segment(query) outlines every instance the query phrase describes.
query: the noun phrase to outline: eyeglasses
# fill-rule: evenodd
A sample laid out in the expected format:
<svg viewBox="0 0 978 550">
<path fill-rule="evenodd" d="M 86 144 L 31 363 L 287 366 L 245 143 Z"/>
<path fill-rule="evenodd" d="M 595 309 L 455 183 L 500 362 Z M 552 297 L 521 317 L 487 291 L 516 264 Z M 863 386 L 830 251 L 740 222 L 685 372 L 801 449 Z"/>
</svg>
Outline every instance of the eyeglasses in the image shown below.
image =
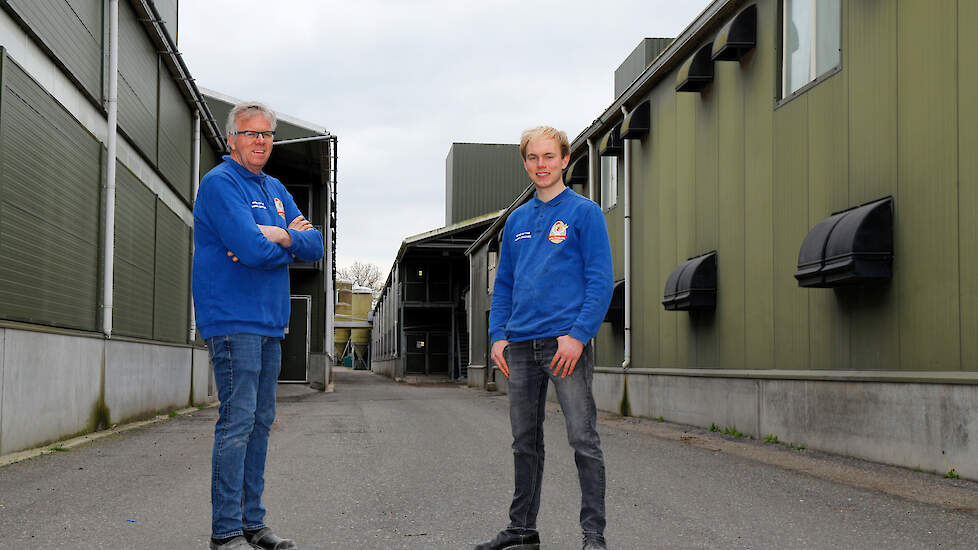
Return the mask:
<svg viewBox="0 0 978 550">
<path fill-rule="evenodd" d="M 249 131 L 237 131 L 232 134 L 235 135 L 244 135 L 251 139 L 256 139 L 261 136 L 267 139 L 274 139 L 275 131 Z"/>
</svg>

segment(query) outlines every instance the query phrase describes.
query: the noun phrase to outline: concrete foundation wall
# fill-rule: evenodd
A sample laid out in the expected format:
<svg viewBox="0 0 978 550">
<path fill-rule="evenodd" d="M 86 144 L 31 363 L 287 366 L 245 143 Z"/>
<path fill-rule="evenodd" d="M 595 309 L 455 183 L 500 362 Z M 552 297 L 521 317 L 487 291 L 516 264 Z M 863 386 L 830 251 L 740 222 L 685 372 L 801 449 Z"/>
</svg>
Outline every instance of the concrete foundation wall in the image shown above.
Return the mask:
<svg viewBox="0 0 978 550">
<path fill-rule="evenodd" d="M 652 419 L 661 417 L 667 421 L 707 428 L 714 424 L 720 429 L 730 427 L 758 439 L 768 435 L 811 449 L 942 474 L 953 468 L 962 477 L 978 481 L 978 395 L 978 385 L 966 383 L 930 383 L 906 381 L 847 381 L 735 377 L 687 376 L 634 372 L 626 375 L 601 369 L 594 374 L 594 396 L 598 410 Z M 498 371 L 495 376 L 497 391 L 507 393 L 506 378 Z M 556 402 L 552 384 L 547 399 Z"/>
<path fill-rule="evenodd" d="M 105 377 L 105 404 L 108 409 L 110 423 L 120 423 L 186 407 L 191 404 L 192 348 L 186 348 L 129 342 L 107 341 L 106 346 Z"/>
<path fill-rule="evenodd" d="M 104 344 L 101 339 L 49 334 L 0 328 L 2 344 L 2 408 L 0 412 L 0 455 L 41 445 L 68 436 L 93 430 L 98 422 L 97 405 L 100 401 Z"/>
<path fill-rule="evenodd" d="M 193 388 L 193 405 L 202 405 L 213 401 L 217 399 L 217 395 L 216 386 L 213 377 L 213 371 L 210 365 L 209 355 L 206 349 L 198 349 L 196 348 L 192 350 L 192 366 L 193 374 L 192 378 Z"/>
<path fill-rule="evenodd" d="M 107 341 L 99 337 L 81 336 L 6 328 L 0 328 L 0 454 L 8 454 L 95 430 L 103 426 L 215 400 L 216 395 L 206 350 L 177 346 L 115 340 Z"/>
<path fill-rule="evenodd" d="M 389 360 L 371 360 L 371 371 L 378 374 L 394 379 L 397 375 L 397 369 L 401 359 L 391 359 Z"/>
<path fill-rule="evenodd" d="M 486 367 L 483 365 L 475 365 L 469 364 L 467 370 L 468 379 L 466 384 L 470 387 L 479 388 L 485 388 L 487 379 L 486 377 L 487 371 Z"/>
<path fill-rule="evenodd" d="M 630 416 L 655 418 L 707 428 L 714 424 L 721 429 L 731 427 L 757 438 L 775 434 L 781 442 L 792 442 L 813 449 L 944 474 L 952 468 L 962 477 L 978 479 L 978 395 L 978 385 L 901 382 L 764 379 L 664 375 L 610 372 L 596 372 L 594 384 L 595 400 L 600 410 L 621 414 L 626 384 Z"/>
</svg>

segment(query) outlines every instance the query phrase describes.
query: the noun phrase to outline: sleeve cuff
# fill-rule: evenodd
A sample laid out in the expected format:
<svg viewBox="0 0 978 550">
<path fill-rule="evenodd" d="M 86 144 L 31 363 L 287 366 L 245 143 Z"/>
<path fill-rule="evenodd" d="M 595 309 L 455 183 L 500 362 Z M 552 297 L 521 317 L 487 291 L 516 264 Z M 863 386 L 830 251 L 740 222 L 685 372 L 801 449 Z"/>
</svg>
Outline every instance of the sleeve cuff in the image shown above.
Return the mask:
<svg viewBox="0 0 978 550">
<path fill-rule="evenodd" d="M 590 341 L 592 337 L 579 328 L 575 327 L 569 331 L 568 335 L 583 343 L 585 346 Z"/>
</svg>

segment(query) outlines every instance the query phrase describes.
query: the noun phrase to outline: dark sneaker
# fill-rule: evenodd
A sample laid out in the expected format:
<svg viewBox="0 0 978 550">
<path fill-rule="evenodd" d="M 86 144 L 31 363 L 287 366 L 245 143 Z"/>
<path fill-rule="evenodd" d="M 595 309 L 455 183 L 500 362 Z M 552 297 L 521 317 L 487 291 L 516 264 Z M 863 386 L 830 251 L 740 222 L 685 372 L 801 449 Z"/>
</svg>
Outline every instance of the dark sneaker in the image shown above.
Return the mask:
<svg viewBox="0 0 978 550">
<path fill-rule="evenodd" d="M 585 534 L 583 538 L 583 543 L 582 550 L 607 550 L 607 547 L 605 539 L 602 535 L 594 534 Z"/>
<path fill-rule="evenodd" d="M 490 541 L 479 544 L 475 547 L 475 550 L 538 550 L 540 547 L 539 533 L 517 534 L 504 530 L 498 534 Z"/>
<path fill-rule="evenodd" d="M 250 544 L 248 543 L 244 536 L 237 536 L 223 544 L 216 544 L 215 542 L 211 541 L 209 546 L 211 550 L 252 550 L 255 548 Z"/>
<path fill-rule="evenodd" d="M 298 548 L 294 541 L 290 539 L 283 539 L 274 534 L 270 528 L 266 527 L 255 533 L 249 538 L 249 542 L 256 548 L 268 550 L 295 550 Z"/>
</svg>

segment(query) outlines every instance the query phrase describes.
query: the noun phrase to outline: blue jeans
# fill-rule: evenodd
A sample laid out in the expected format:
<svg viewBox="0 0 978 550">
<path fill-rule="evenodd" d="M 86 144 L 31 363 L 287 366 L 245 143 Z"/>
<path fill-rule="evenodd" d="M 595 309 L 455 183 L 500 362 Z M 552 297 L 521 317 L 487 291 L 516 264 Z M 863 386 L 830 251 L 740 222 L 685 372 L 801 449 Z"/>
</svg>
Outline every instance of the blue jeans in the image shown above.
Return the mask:
<svg viewBox="0 0 978 550">
<path fill-rule="evenodd" d="M 605 527 L 605 465 L 596 426 L 597 414 L 592 391 L 593 371 L 593 353 L 590 344 L 586 345 L 572 374 L 563 379 L 554 375 L 548 366 L 557 350 L 556 337 L 510 343 L 506 349 L 506 358 L 510 371 L 508 386 L 515 470 L 515 491 L 510 510 L 510 524 L 506 530 L 519 534 L 536 532 L 536 520 L 540 504 L 545 454 L 544 449 L 543 425 L 546 415 L 546 398 L 549 381 L 553 383 L 565 418 L 568 440 L 574 450 L 582 496 L 580 522 L 583 533 L 603 535 Z"/>
<path fill-rule="evenodd" d="M 212 538 L 226 538 L 243 534 L 243 529 L 256 530 L 265 527 L 264 518 L 266 511 L 261 502 L 269 432 L 275 416 L 277 381 L 281 365 L 281 350 L 280 339 L 252 334 L 234 334 L 209 338 L 206 342 L 212 363 L 220 401 L 219 418 L 216 424 L 212 460 Z"/>
</svg>

